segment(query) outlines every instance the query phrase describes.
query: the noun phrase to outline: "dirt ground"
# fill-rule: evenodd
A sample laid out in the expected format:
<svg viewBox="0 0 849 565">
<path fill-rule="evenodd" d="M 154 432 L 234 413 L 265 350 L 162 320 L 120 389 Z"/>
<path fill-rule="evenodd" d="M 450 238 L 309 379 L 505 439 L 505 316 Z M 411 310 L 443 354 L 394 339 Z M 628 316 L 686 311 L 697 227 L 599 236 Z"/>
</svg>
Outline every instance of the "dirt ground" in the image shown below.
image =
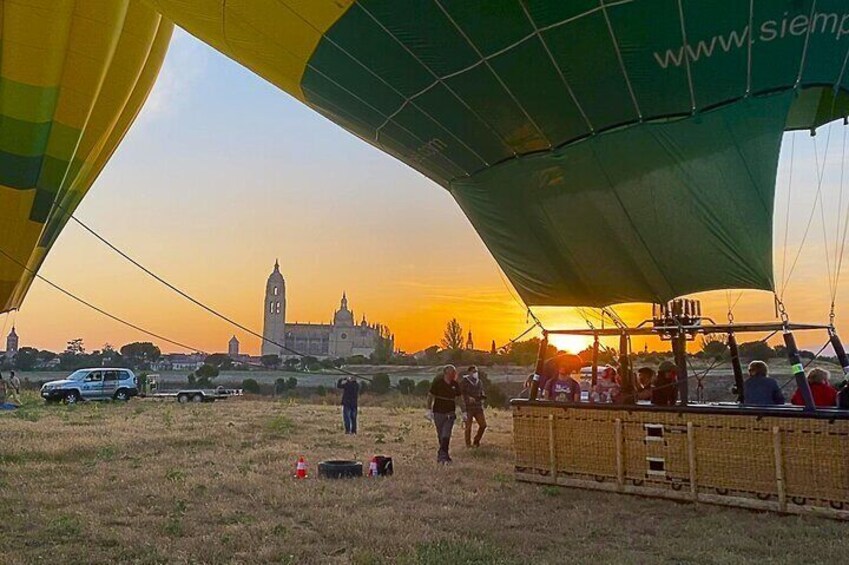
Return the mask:
<svg viewBox="0 0 849 565">
<path fill-rule="evenodd" d="M 0 415 L 0 562 L 5 563 L 461 563 L 646 563 L 839 562 L 849 553 L 846 524 L 822 519 L 781 516 L 708 506 L 698 506 L 610 494 L 517 483 L 512 476 L 511 419 L 508 411 L 489 411 L 490 428 L 479 451 L 464 448 L 460 429 L 455 429 L 452 466 L 442 467 L 435 464 L 435 434 L 419 407 L 362 407 L 359 436 L 343 435 L 339 407 L 246 399 L 198 405 L 135 399 L 127 404 L 44 405 L 32 394 L 22 410 Z M 327 458 L 353 458 L 365 461 L 376 453 L 394 458 L 396 473 L 391 479 L 316 480 L 317 462 Z M 299 482 L 292 477 L 297 456 L 302 453 L 308 459 L 310 478 Z"/>
</svg>

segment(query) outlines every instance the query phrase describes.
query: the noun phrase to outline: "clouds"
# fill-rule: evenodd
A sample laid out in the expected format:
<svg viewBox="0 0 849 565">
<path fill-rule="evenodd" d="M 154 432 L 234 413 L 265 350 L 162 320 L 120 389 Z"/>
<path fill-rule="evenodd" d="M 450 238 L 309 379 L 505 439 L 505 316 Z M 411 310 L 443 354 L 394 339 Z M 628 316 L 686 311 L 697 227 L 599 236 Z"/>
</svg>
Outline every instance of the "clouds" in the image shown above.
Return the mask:
<svg viewBox="0 0 849 565">
<path fill-rule="evenodd" d="M 138 118 L 137 125 L 140 127 L 164 118 L 172 117 L 182 108 L 188 106 L 195 97 L 201 94 L 194 88 L 204 75 L 211 59 L 215 54 L 211 48 L 196 39 L 180 28 L 176 27 L 165 60 L 154 87 Z"/>
</svg>

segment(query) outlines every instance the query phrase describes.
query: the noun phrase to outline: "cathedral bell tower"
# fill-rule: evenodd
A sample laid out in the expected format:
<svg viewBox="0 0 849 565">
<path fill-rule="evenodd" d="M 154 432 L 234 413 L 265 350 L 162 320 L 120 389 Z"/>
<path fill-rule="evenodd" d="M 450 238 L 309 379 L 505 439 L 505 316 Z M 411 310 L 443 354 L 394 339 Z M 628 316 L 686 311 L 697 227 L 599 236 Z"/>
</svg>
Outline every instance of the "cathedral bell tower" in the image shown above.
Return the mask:
<svg viewBox="0 0 849 565">
<path fill-rule="evenodd" d="M 279 262 L 275 261 L 274 269 L 267 280 L 264 305 L 263 337 L 279 344 L 285 344 L 285 311 L 286 307 L 285 288 L 285 281 L 279 270 Z M 261 349 L 261 355 L 278 355 L 282 357 L 284 353 L 278 345 L 264 340 Z"/>
</svg>

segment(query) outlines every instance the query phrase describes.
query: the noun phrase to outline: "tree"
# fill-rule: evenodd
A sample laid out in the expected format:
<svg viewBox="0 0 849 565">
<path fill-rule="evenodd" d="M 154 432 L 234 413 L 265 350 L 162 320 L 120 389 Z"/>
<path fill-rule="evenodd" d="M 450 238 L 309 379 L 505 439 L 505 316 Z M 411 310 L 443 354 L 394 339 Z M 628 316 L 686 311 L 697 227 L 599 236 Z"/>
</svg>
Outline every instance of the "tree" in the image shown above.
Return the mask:
<svg viewBox="0 0 849 565">
<path fill-rule="evenodd" d="M 394 354 L 394 339 L 388 327 L 381 325 L 376 326 L 377 334 L 375 341 L 375 349 L 371 356 L 371 361 L 379 363 L 388 363 L 392 358 Z"/>
<path fill-rule="evenodd" d="M 431 381 L 427 379 L 424 379 L 417 382 L 414 389 L 414 394 L 418 396 L 424 396 L 428 394 L 431 385 Z"/>
<path fill-rule="evenodd" d="M 751 361 L 752 360 L 767 360 L 774 357 L 775 351 L 768 344 L 763 341 L 751 342 L 743 343 L 739 345 L 739 353 L 741 358 Z"/>
<path fill-rule="evenodd" d="M 701 337 L 701 349 L 704 356 L 709 359 L 719 360 L 725 356 L 728 348 L 725 339 L 721 337 L 712 335 Z"/>
<path fill-rule="evenodd" d="M 274 394 L 277 395 L 284 394 L 288 387 L 286 379 L 280 378 L 276 378 L 274 386 Z"/>
<path fill-rule="evenodd" d="M 203 378 L 210 379 L 217 377 L 219 375 L 219 371 L 217 367 L 205 363 L 195 371 L 195 376 L 199 378 Z"/>
<path fill-rule="evenodd" d="M 297 387 L 298 383 L 297 379 L 294 377 L 289 377 L 286 382 L 287 383 L 287 387 L 289 390 L 293 390 Z"/>
<path fill-rule="evenodd" d="M 72 355 L 81 355 L 85 354 L 85 349 L 84 344 L 82 338 L 77 338 L 67 342 L 65 353 Z"/>
<path fill-rule="evenodd" d="M 315 356 L 306 355 L 302 356 L 300 365 L 302 369 L 309 371 L 315 371 L 321 368 L 318 360 Z"/>
<path fill-rule="evenodd" d="M 487 403 L 489 407 L 502 408 L 506 406 L 508 402 L 507 396 L 498 385 L 492 382 L 485 371 L 479 369 L 479 376 L 484 386 L 484 390 L 487 397 Z"/>
<path fill-rule="evenodd" d="M 390 390 L 391 382 L 388 374 L 384 373 L 376 373 L 372 379 L 370 387 L 370 390 L 376 394 L 386 394 Z"/>
<path fill-rule="evenodd" d="M 414 380 L 407 378 L 403 378 L 398 381 L 397 388 L 401 394 L 412 394 L 415 389 L 416 384 Z"/>
<path fill-rule="evenodd" d="M 120 352 L 127 364 L 134 368 L 149 369 L 150 364 L 158 360 L 161 356 L 161 351 L 157 346 L 150 342 L 132 342 L 121 347 Z"/>
<path fill-rule="evenodd" d="M 24 371 L 28 371 L 34 368 L 38 359 L 38 350 L 30 347 L 21 347 L 18 351 L 13 360 L 15 368 Z"/>
<path fill-rule="evenodd" d="M 251 378 L 247 378 L 242 381 L 241 385 L 242 391 L 253 394 L 261 394 L 261 389 L 259 383 L 255 379 Z"/>
<path fill-rule="evenodd" d="M 279 356 L 274 354 L 264 355 L 261 358 L 261 363 L 265 368 L 273 369 L 279 367 L 281 360 Z"/>
<path fill-rule="evenodd" d="M 283 366 L 285 370 L 290 371 L 298 371 L 300 364 L 300 359 L 295 357 L 290 357 L 283 362 Z"/>
<path fill-rule="evenodd" d="M 493 355 L 493 356 L 497 354 L 496 343 L 494 339 L 493 339 L 491 343 L 491 347 L 490 354 Z"/>
<path fill-rule="evenodd" d="M 454 350 L 463 349 L 465 341 L 462 327 L 456 319 L 457 318 L 452 318 L 446 325 L 441 342 L 442 347 L 447 350 Z"/>
<path fill-rule="evenodd" d="M 233 360 L 226 354 L 220 353 L 216 353 L 210 355 L 205 358 L 204 363 L 217 367 L 222 370 L 227 370 L 232 369 L 233 365 Z"/>
<path fill-rule="evenodd" d="M 320 385 L 316 387 L 316 394 L 321 397 L 326 396 L 327 392 L 326 386 Z"/>
</svg>

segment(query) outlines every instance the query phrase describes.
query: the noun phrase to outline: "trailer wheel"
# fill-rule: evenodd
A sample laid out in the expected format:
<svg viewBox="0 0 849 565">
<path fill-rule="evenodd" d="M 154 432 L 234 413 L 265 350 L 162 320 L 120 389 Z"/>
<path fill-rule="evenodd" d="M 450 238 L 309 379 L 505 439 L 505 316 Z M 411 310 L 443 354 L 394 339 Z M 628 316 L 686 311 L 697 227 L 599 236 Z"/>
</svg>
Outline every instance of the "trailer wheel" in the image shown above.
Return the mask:
<svg viewBox="0 0 849 565">
<path fill-rule="evenodd" d="M 192 402 L 199 403 L 203 402 L 204 398 L 202 394 L 198 393 L 196 393 L 191 397 Z"/>
<path fill-rule="evenodd" d="M 329 460 L 320 462 L 318 466 L 318 476 L 330 479 L 362 477 L 363 473 L 363 467 L 361 462 L 350 461 L 346 460 Z"/>
<path fill-rule="evenodd" d="M 188 403 L 189 401 L 189 396 L 186 394 L 181 393 L 177 395 L 177 402 L 183 404 Z"/>
</svg>

